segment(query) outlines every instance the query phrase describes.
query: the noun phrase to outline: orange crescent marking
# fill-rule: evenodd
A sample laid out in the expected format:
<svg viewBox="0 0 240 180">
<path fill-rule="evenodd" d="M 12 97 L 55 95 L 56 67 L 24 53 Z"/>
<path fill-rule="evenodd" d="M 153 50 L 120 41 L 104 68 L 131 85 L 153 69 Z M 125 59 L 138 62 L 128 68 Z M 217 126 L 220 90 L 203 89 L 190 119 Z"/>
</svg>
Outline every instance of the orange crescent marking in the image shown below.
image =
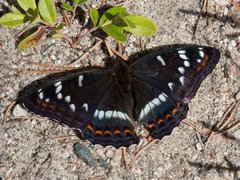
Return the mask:
<svg viewBox="0 0 240 180">
<path fill-rule="evenodd" d="M 168 120 L 172 117 L 171 114 L 166 114 L 165 119 Z"/>
<path fill-rule="evenodd" d="M 122 134 L 120 130 L 114 130 L 114 135 L 117 136 L 121 136 Z"/>
<path fill-rule="evenodd" d="M 88 131 L 89 130 L 92 134 L 94 130 L 91 124 L 88 124 L 87 127 Z"/>
<path fill-rule="evenodd" d="M 98 130 L 96 130 L 95 133 L 96 136 L 102 136 L 103 135 L 102 131 Z"/>
<path fill-rule="evenodd" d="M 105 136 L 111 136 L 111 132 L 108 130 L 107 129 L 104 133 Z"/>
<path fill-rule="evenodd" d="M 178 111 L 177 107 L 176 109 L 175 107 L 172 111 L 172 115 L 175 115 Z"/>
<path fill-rule="evenodd" d="M 163 119 L 159 119 L 158 121 L 158 125 L 162 125 L 164 123 Z"/>
<path fill-rule="evenodd" d="M 151 123 L 146 126 L 151 129 L 155 128 L 155 124 L 153 123 Z"/>
<path fill-rule="evenodd" d="M 126 129 L 125 131 L 124 129 L 124 134 L 127 135 L 132 135 L 134 133 L 128 129 Z"/>
</svg>

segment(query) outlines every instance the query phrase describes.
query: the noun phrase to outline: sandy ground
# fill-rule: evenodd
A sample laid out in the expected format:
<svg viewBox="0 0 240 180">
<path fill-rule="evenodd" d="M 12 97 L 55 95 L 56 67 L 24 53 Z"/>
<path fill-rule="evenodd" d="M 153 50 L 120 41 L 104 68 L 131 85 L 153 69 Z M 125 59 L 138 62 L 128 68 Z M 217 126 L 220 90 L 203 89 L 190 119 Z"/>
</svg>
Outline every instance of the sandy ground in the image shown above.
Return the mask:
<svg viewBox="0 0 240 180">
<path fill-rule="evenodd" d="M 190 126 L 183 123 L 169 136 L 154 144 L 137 158 L 131 161 L 136 152 L 146 144 L 146 140 L 142 140 L 139 145 L 134 145 L 127 149 L 126 160 L 132 164 L 127 170 L 121 161 L 121 150 L 110 147 L 104 148 L 98 145 L 92 145 L 77 138 L 69 128 L 55 123 L 46 118 L 42 118 L 26 111 L 19 106 L 16 106 L 5 125 L 0 125 L 0 179 L 195 179 L 240 179 L 240 127 L 228 133 L 211 136 L 201 135 Z M 143 38 L 146 49 L 168 44 L 182 43 L 208 45 L 221 49 L 221 59 L 213 73 L 206 78 L 195 97 L 191 101 L 187 119 L 194 123 L 202 132 L 210 128 L 219 131 L 219 127 L 215 127 L 218 123 L 222 124 L 222 120 L 228 109 L 240 99 L 239 84 L 239 70 L 234 62 L 240 65 L 239 43 L 240 43 L 239 15 L 227 1 L 209 1 L 209 13 L 204 17 L 200 17 L 197 21 L 201 6 L 200 1 L 190 0 L 182 0 L 140 1 L 134 0 L 125 6 L 130 12 L 148 16 L 157 24 L 159 34 L 150 38 Z M 65 41 L 47 39 L 37 46 L 26 51 L 21 51 L 16 48 L 14 37 L 20 29 L 8 29 L 0 26 L 0 41 L 1 45 L 0 52 L 0 123 L 2 124 L 4 111 L 9 104 L 16 99 L 18 92 L 31 82 L 43 76 L 26 73 L 30 68 L 39 67 L 32 63 L 46 63 L 50 65 L 65 65 L 77 59 L 93 45 L 92 37 L 87 38 L 77 49 L 71 49 Z M 104 54 L 100 46 L 82 61 L 82 65 L 101 65 Z M 131 36 L 124 53 L 128 56 L 135 52 L 141 51 L 140 46 L 140 37 Z M 239 108 L 232 115 L 226 129 L 230 127 L 234 122 L 240 122 L 240 113 Z M 77 32 L 77 21 L 69 32 L 73 37 Z M 195 37 L 193 40 L 193 28 L 198 20 Z M 2 4 L 7 1 L 0 0 Z M 79 145 L 74 146 L 77 141 Z M 87 158 L 84 159 L 84 152 Z M 17 118 L 23 116 L 25 118 Z"/>
</svg>

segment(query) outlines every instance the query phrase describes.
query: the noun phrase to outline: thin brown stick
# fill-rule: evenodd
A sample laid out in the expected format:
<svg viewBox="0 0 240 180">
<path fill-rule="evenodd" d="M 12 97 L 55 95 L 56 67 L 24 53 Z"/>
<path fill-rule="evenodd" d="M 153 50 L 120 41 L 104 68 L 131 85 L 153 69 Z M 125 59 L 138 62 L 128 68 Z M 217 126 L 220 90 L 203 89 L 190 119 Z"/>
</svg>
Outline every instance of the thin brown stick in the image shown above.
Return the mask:
<svg viewBox="0 0 240 180">
<path fill-rule="evenodd" d="M 237 123 L 225 131 L 228 132 L 234 131 L 239 128 L 240 128 L 240 122 L 237 122 Z"/>
<path fill-rule="evenodd" d="M 10 115 L 10 113 L 13 108 L 14 106 L 15 108 L 16 102 L 17 101 L 14 101 L 10 103 L 7 107 L 4 113 L 3 123 L 3 127 L 5 127 L 5 123 L 6 123 L 8 118 Z"/>
<path fill-rule="evenodd" d="M 51 65 L 43 63 L 41 63 L 31 62 L 31 64 L 42 67 L 52 69 L 62 69 L 67 70 L 71 70 L 75 67 L 64 66 L 56 65 Z"/>
<path fill-rule="evenodd" d="M 240 102 L 239 100 L 237 103 L 233 104 L 232 108 L 231 109 L 231 114 L 230 115 L 225 122 L 225 123 L 222 124 L 219 128 L 220 131 L 224 129 L 229 123 L 233 118 L 234 115 L 236 114 L 238 106 L 239 106 Z"/>
<path fill-rule="evenodd" d="M 114 56 L 113 49 L 112 49 L 108 40 L 104 40 L 104 42 L 108 51 L 109 54 L 112 59 Z"/>
<path fill-rule="evenodd" d="M 50 138 L 53 140 L 59 140 L 57 141 L 62 140 L 68 139 L 74 137 L 76 138 L 76 135 L 64 135 L 66 136 L 63 135 L 61 136 Z"/>
<path fill-rule="evenodd" d="M 181 122 L 183 123 L 187 125 L 188 125 L 194 129 L 200 134 L 205 134 L 205 132 L 201 132 L 203 131 L 199 129 L 194 123 L 187 119 L 185 119 Z"/>
<path fill-rule="evenodd" d="M 121 150 L 122 148 L 122 162 L 124 165 L 126 169 L 127 167 L 126 154 L 126 147 L 122 147 Z"/>
<path fill-rule="evenodd" d="M 57 73 L 64 72 L 64 70 L 29 70 L 26 72 L 38 75 L 42 75 L 44 72 L 44 74 L 48 74 Z"/>
<path fill-rule="evenodd" d="M 126 1 L 122 1 L 124 2 L 117 3 L 114 5 L 112 6 L 122 6 L 130 3 L 131 1 L 132 3 L 132 0 L 128 0 Z"/>
<path fill-rule="evenodd" d="M 218 123 L 217 122 L 216 129 L 217 127 L 220 131 L 223 130 L 230 121 L 231 119 L 232 121 L 232 113 L 233 115 L 232 111 L 233 113 L 237 108 L 240 102 L 239 100 L 238 102 L 234 102 L 228 109 L 227 111 Z M 210 141 L 212 139 L 213 135 L 225 133 L 223 132 L 219 132 L 221 133 L 217 132 L 211 131 L 210 136 L 209 134 L 208 141 Z M 231 129 L 233 129 L 236 127 L 231 127 Z M 226 130 L 227 131 L 230 129 Z M 230 117 L 229 115 L 230 113 Z"/>
<path fill-rule="evenodd" d="M 127 61 L 128 59 L 128 57 L 124 55 L 113 49 L 112 50 L 114 53 L 115 54 L 120 57 L 124 60 Z"/>
<path fill-rule="evenodd" d="M 155 143 L 156 143 L 158 139 L 153 139 L 155 140 L 152 140 L 146 144 L 143 148 L 138 151 L 130 161 L 128 166 L 131 166 L 132 162 L 136 160 L 140 155 L 141 153 L 142 155 L 143 151 L 145 151 L 151 146 Z"/>
</svg>

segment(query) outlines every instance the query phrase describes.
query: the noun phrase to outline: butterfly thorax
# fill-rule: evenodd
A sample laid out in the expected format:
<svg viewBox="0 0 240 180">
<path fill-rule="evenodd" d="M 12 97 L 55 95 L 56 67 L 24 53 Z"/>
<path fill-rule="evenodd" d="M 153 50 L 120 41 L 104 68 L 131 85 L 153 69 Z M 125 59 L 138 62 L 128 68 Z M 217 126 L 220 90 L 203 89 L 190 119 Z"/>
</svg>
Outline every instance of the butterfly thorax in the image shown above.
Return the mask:
<svg viewBox="0 0 240 180">
<path fill-rule="evenodd" d="M 119 61 L 115 63 L 113 69 L 113 82 L 115 87 L 124 103 L 124 106 L 128 108 L 126 109 L 131 109 L 131 112 L 129 112 L 131 115 L 133 108 L 133 103 L 131 91 L 130 80 L 130 69 L 128 65 L 122 60 L 117 60 Z"/>
</svg>

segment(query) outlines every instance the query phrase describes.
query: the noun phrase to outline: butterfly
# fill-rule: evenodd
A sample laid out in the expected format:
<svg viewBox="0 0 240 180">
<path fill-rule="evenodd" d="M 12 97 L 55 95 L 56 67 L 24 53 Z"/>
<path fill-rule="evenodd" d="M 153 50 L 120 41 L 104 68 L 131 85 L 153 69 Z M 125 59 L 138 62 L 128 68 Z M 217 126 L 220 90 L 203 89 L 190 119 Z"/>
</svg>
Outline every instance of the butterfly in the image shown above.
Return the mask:
<svg viewBox="0 0 240 180">
<path fill-rule="evenodd" d="M 167 135 L 171 134 L 172 130 L 185 118 L 189 108 L 188 103 L 195 95 L 201 83 L 212 71 L 218 62 L 220 57 L 220 51 L 212 47 L 193 45 L 166 49 L 148 54 L 130 63 L 118 59 L 111 67 L 90 67 L 67 72 L 54 79 L 48 79 L 38 88 L 36 88 L 23 97 L 21 101 L 26 108 L 35 113 L 44 116 L 49 117 L 60 123 L 62 123 L 80 132 L 84 138 L 93 144 L 99 144 L 103 146 L 124 147 L 128 147 L 133 144 L 138 144 L 140 139 L 135 129 L 140 126 L 145 128 L 153 139 L 160 139 Z"/>
</svg>

